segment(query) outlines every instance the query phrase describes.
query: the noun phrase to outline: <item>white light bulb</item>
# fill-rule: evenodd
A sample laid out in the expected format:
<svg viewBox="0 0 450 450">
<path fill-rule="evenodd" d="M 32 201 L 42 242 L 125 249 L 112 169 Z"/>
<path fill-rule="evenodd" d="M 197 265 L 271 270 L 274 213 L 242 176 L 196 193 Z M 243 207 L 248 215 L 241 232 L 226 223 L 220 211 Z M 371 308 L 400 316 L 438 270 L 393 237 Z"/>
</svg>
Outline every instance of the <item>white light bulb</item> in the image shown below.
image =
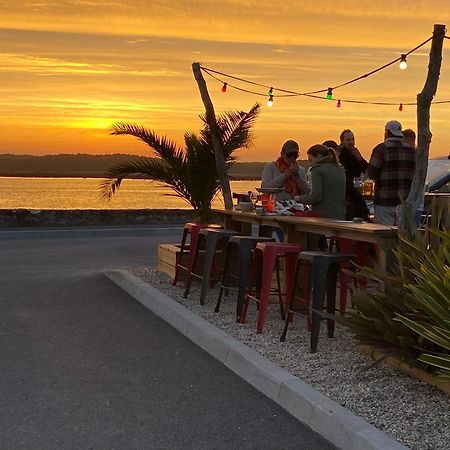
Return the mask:
<svg viewBox="0 0 450 450">
<path fill-rule="evenodd" d="M 272 107 L 273 103 L 273 100 L 268 100 L 267 105 L 267 106 Z"/>
<path fill-rule="evenodd" d="M 406 70 L 407 66 L 406 55 L 402 54 L 401 57 L 400 63 L 399 65 L 400 69 L 404 70 L 405 68 Z"/>
</svg>

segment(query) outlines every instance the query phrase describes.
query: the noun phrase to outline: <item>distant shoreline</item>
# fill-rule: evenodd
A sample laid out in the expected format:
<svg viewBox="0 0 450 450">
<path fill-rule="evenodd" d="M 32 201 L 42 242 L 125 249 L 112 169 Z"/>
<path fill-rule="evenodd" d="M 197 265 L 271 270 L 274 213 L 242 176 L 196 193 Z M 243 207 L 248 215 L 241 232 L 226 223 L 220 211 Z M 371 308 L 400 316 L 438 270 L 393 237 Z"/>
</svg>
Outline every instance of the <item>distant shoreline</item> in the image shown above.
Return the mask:
<svg viewBox="0 0 450 450">
<path fill-rule="evenodd" d="M 60 174 L 16 174 L 18 173 L 10 174 L 4 174 L 0 173 L 1 178 L 84 178 L 106 178 L 105 175 L 97 174 Z M 253 175 L 244 175 L 240 174 L 238 177 L 230 176 L 230 181 L 258 181 L 262 179 Z M 128 178 L 131 179 L 144 179 L 142 178 Z"/>
<path fill-rule="evenodd" d="M 23 155 L 0 154 L 0 177 L 66 178 L 104 178 L 110 168 L 131 160 L 136 157 L 124 154 L 103 155 L 69 154 L 39 156 Z M 229 173 L 231 180 L 241 181 L 260 180 L 266 161 L 245 162 L 237 161 L 230 168 Z M 299 161 L 299 164 L 305 167 L 309 165 L 308 161 Z"/>
</svg>

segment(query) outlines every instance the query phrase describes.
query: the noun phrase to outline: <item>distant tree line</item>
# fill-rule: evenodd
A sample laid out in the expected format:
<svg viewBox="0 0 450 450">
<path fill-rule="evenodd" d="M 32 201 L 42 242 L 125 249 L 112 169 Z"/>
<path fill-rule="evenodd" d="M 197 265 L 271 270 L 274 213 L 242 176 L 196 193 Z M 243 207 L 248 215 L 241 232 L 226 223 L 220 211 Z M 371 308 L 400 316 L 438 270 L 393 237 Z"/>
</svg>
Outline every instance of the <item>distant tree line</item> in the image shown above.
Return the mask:
<svg viewBox="0 0 450 450">
<path fill-rule="evenodd" d="M 102 155 L 74 154 L 65 154 L 38 156 L 28 155 L 22 155 L 2 154 L 0 157 L 0 176 L 32 176 L 65 177 L 101 177 L 110 165 L 122 162 L 130 158 L 130 155 L 124 154 Z"/>
<path fill-rule="evenodd" d="M 26 155 L 0 154 L 0 176 L 23 176 L 46 177 L 103 177 L 108 169 L 114 165 L 128 161 L 132 155 L 124 154 L 96 155 L 80 154 L 65 154 L 38 156 Z M 260 180 L 265 162 L 236 162 L 230 170 L 230 178 L 238 180 Z M 301 165 L 306 165 L 307 162 L 300 161 Z"/>
<path fill-rule="evenodd" d="M 103 177 L 108 169 L 112 166 L 129 160 L 131 155 L 117 153 L 112 155 L 90 155 L 82 153 L 74 154 L 47 155 L 43 156 L 0 154 L 0 176 L 7 177 L 86 177 L 99 178 Z M 236 180 L 260 180 L 265 162 L 260 161 L 256 162 L 238 162 L 234 164 L 230 171 L 230 178 Z M 308 162 L 301 161 L 303 166 Z"/>
</svg>

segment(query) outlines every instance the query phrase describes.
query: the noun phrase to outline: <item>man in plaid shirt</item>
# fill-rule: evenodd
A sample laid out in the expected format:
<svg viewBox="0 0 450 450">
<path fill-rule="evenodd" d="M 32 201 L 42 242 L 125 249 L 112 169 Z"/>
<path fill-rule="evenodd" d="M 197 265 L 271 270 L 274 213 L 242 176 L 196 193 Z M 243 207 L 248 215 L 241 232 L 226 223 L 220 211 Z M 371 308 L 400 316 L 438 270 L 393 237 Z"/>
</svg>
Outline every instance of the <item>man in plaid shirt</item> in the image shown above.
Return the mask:
<svg viewBox="0 0 450 450">
<path fill-rule="evenodd" d="M 375 216 L 375 222 L 390 225 L 397 225 L 398 213 L 398 207 L 402 200 L 406 199 L 409 193 L 414 175 L 415 167 L 415 153 L 413 149 L 402 144 L 403 137 L 402 126 L 400 122 L 394 120 L 386 123 L 385 128 L 385 141 L 374 148 L 367 169 L 367 175 L 375 181 L 375 192 L 374 196 Z"/>
</svg>

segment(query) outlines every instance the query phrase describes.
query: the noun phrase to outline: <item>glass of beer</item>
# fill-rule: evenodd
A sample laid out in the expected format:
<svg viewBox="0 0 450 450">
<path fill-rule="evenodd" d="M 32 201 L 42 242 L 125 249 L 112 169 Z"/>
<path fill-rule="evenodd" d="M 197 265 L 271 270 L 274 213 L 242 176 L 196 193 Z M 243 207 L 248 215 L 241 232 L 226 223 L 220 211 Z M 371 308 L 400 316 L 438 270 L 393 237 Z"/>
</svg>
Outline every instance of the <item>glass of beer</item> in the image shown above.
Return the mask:
<svg viewBox="0 0 450 450">
<path fill-rule="evenodd" d="M 366 179 L 363 184 L 363 195 L 365 196 L 372 197 L 374 193 L 374 181 L 369 179 Z"/>
</svg>

